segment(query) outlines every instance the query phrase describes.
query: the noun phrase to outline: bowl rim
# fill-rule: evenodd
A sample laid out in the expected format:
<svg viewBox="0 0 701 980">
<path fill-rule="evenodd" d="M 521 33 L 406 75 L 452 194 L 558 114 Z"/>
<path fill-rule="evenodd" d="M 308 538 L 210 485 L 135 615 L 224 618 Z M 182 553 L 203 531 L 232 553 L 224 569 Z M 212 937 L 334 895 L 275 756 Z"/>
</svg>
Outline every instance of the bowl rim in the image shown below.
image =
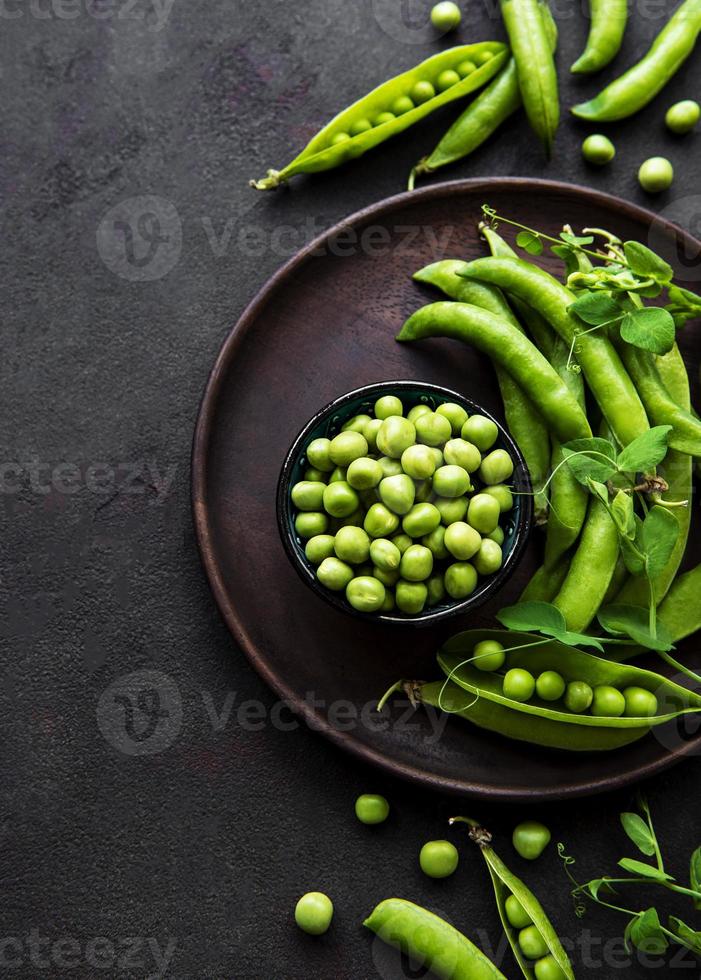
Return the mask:
<svg viewBox="0 0 701 980">
<path fill-rule="evenodd" d="M 473 399 L 445 386 L 411 379 L 402 379 L 370 383 L 342 394 L 317 411 L 296 436 L 286 454 L 281 469 L 276 492 L 276 512 L 279 533 L 288 558 L 304 583 L 318 595 L 337 610 L 374 623 L 407 626 L 428 627 L 475 610 L 491 599 L 506 583 L 520 563 L 533 526 L 533 499 L 530 475 L 523 455 L 505 424 Z M 514 461 L 514 471 L 519 474 L 519 487 L 523 487 L 522 505 L 515 526 L 512 546 L 502 566 L 496 573 L 483 579 L 483 584 L 467 597 L 437 609 L 428 608 L 421 613 L 404 615 L 361 612 L 351 606 L 342 592 L 333 592 L 319 583 L 311 567 L 303 562 L 295 545 L 295 538 L 287 517 L 287 508 L 293 470 L 313 430 L 353 401 L 406 391 L 408 387 L 422 394 L 437 396 L 456 402 L 469 409 L 470 414 L 480 414 L 494 422 L 498 429 L 500 442 L 505 445 Z"/>
</svg>

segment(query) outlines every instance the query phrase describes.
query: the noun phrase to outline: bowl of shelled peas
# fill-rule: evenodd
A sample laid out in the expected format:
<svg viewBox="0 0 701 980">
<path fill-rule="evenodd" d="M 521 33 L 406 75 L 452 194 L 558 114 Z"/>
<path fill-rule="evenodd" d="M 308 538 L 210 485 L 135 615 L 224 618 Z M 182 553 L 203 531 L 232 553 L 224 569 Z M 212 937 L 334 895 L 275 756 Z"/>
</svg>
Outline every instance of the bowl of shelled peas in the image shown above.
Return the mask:
<svg viewBox="0 0 701 980">
<path fill-rule="evenodd" d="M 385 622 L 428 624 L 476 608 L 504 584 L 521 557 L 532 522 L 532 492 L 524 459 L 506 430 L 485 410 L 452 390 L 416 381 L 394 381 L 369 385 L 341 396 L 315 415 L 296 438 L 284 462 L 278 486 L 277 513 L 281 537 L 290 560 L 305 583 L 339 610 Z"/>
</svg>

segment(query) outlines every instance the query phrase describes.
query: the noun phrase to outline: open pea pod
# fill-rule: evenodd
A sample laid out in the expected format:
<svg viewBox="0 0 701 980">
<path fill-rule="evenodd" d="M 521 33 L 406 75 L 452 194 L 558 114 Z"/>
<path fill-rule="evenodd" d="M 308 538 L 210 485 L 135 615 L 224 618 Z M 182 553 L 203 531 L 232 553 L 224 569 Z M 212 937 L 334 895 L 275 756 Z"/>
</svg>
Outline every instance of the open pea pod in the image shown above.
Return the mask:
<svg viewBox="0 0 701 980">
<path fill-rule="evenodd" d="M 312 139 L 302 152 L 280 171 L 270 170 L 264 179 L 249 182 L 258 190 L 273 190 L 294 175 L 302 173 L 314 173 L 331 169 L 359 156 L 389 138 L 401 132 L 443 105 L 470 94 L 483 86 L 501 69 L 508 57 L 508 47 L 500 42 L 485 41 L 451 48 L 434 55 L 410 70 L 390 79 L 337 115 Z M 354 123 L 366 119 L 372 122 L 383 114 L 390 112 L 393 104 L 398 98 L 409 96 L 416 82 L 430 82 L 436 90 L 439 76 L 447 70 L 455 70 L 465 62 L 471 62 L 477 67 L 450 87 L 424 102 L 405 112 L 346 139 Z"/>
<path fill-rule="evenodd" d="M 554 959 L 567 980 L 575 980 L 575 976 L 569 959 L 560 941 L 554 928 L 540 902 L 523 881 L 510 871 L 491 847 L 491 834 L 471 818 L 457 817 L 451 819 L 451 823 L 466 823 L 469 827 L 469 838 L 477 844 L 489 870 L 495 894 L 499 915 L 514 956 L 524 976 L 530 980 L 535 980 L 536 975 L 532 961 L 525 957 L 519 946 L 517 930 L 510 924 L 506 912 L 506 902 L 511 894 L 516 898 L 538 930 L 548 948 L 548 952 Z"/>
</svg>

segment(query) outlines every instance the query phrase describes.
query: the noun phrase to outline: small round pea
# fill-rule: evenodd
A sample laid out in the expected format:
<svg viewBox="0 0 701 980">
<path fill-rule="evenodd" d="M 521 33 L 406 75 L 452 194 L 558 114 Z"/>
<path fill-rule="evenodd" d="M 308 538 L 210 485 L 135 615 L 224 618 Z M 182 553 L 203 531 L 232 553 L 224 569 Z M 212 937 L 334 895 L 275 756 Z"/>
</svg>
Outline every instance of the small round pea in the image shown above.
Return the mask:
<svg viewBox="0 0 701 980">
<path fill-rule="evenodd" d="M 532 924 L 532 920 L 519 901 L 514 894 L 508 896 L 505 902 L 505 910 L 507 918 L 512 927 L 519 930 L 524 928 Z"/>
<path fill-rule="evenodd" d="M 534 967 L 534 972 L 536 980 L 567 980 L 566 975 L 552 955 L 549 954 L 535 962 Z"/>
<path fill-rule="evenodd" d="M 351 137 L 349 133 L 345 132 L 340 132 L 331 137 L 331 145 L 338 145 L 350 141 Z"/>
<path fill-rule="evenodd" d="M 311 481 L 300 481 L 293 486 L 291 493 L 291 498 L 293 503 L 299 510 L 306 511 L 320 511 L 323 506 L 323 493 L 325 488 L 324 484 Z"/>
<path fill-rule="evenodd" d="M 304 472 L 303 477 L 305 481 L 324 483 L 327 481 L 328 476 L 328 472 L 323 472 L 316 467 L 310 466 Z"/>
<path fill-rule="evenodd" d="M 377 399 L 374 405 L 374 412 L 377 419 L 384 420 L 392 416 L 403 416 L 404 412 L 403 402 L 397 396 L 391 395 L 385 395 Z"/>
<path fill-rule="evenodd" d="M 484 493 L 477 493 L 469 501 L 467 513 L 467 522 L 483 535 L 487 535 L 494 531 L 499 522 L 500 510 L 498 501 Z"/>
<path fill-rule="evenodd" d="M 344 526 L 335 534 L 334 549 L 338 558 L 351 564 L 360 564 L 368 560 L 370 552 L 370 539 L 363 527 L 353 526 Z"/>
<path fill-rule="evenodd" d="M 295 520 L 295 529 L 297 534 L 304 539 L 308 539 L 327 532 L 329 522 L 326 514 L 319 512 L 303 512 L 298 514 Z"/>
<path fill-rule="evenodd" d="M 436 447 L 440 447 L 451 437 L 452 431 L 451 424 L 447 418 L 435 412 L 421 414 L 415 421 L 416 438 L 419 442 L 428 446 Z"/>
<path fill-rule="evenodd" d="M 610 139 L 604 135 L 600 134 L 592 134 L 585 138 L 582 144 L 582 154 L 585 160 L 590 163 L 597 166 L 602 166 L 609 163 L 614 159 L 616 151 L 614 145 Z"/>
<path fill-rule="evenodd" d="M 360 502 L 357 492 L 345 481 L 338 481 L 325 486 L 323 493 L 323 500 L 324 508 L 329 515 L 339 518 L 347 517 L 357 510 Z"/>
<path fill-rule="evenodd" d="M 665 118 L 665 122 L 668 128 L 675 134 L 685 134 L 692 130 L 699 120 L 701 116 L 701 107 L 698 102 L 691 100 L 683 100 L 671 106 L 667 111 Z"/>
<path fill-rule="evenodd" d="M 657 714 L 658 704 L 656 696 L 651 692 L 645 689 L 635 686 L 624 689 L 623 694 L 625 701 L 625 709 L 624 713 L 626 717 L 651 717 Z"/>
<path fill-rule="evenodd" d="M 506 674 L 503 681 L 503 692 L 505 697 L 520 702 L 526 702 L 532 697 L 535 690 L 535 679 L 530 672 L 521 668 L 512 668 Z"/>
<path fill-rule="evenodd" d="M 437 447 L 429 447 L 433 455 L 436 466 L 437 469 L 445 463 L 443 452 Z"/>
<path fill-rule="evenodd" d="M 438 573 L 433 575 L 427 580 L 426 584 L 428 592 L 428 603 L 429 607 L 435 606 L 444 600 L 446 593 L 445 586 L 442 574 Z"/>
<path fill-rule="evenodd" d="M 383 478 L 402 474 L 404 472 L 400 460 L 392 458 L 388 456 L 381 456 L 378 461 L 382 470 Z"/>
<path fill-rule="evenodd" d="M 587 710 L 592 703 L 593 695 L 593 690 L 586 682 L 580 681 L 572 681 L 567 684 L 565 695 L 565 704 L 568 709 L 575 713 L 581 713 Z"/>
<path fill-rule="evenodd" d="M 420 105 L 434 98 L 436 93 L 433 85 L 427 80 L 423 80 L 415 83 L 411 90 L 410 95 L 415 104 Z"/>
<path fill-rule="evenodd" d="M 353 608 L 362 612 L 376 612 L 381 608 L 385 597 L 385 587 L 379 580 L 371 576 L 359 576 L 352 579 L 346 587 L 346 598 Z"/>
<path fill-rule="evenodd" d="M 427 404 L 421 403 L 416 405 L 408 412 L 407 417 L 414 424 L 418 418 L 425 414 L 430 414 L 432 410 Z"/>
<path fill-rule="evenodd" d="M 365 530 L 371 538 L 384 538 L 396 531 L 399 525 L 399 517 L 393 513 L 383 504 L 378 502 L 369 508 L 364 520 L 363 525 Z"/>
<path fill-rule="evenodd" d="M 545 956 L 548 952 L 548 948 L 542 936 L 535 925 L 529 925 L 519 932 L 518 938 L 518 942 L 522 952 L 527 958 L 535 960 Z"/>
<path fill-rule="evenodd" d="M 444 459 L 447 464 L 460 466 L 469 473 L 477 471 L 480 467 L 482 458 L 479 449 L 472 444 L 461 438 L 454 438 L 446 442 L 443 448 Z"/>
<path fill-rule="evenodd" d="M 624 695 L 620 691 L 613 687 L 608 685 L 599 685 L 593 688 L 593 697 L 591 707 L 591 711 L 592 715 L 602 717 L 619 717 L 624 714 L 626 703 Z"/>
<path fill-rule="evenodd" d="M 405 473 L 390 477 L 386 477 L 379 483 L 379 494 L 382 501 L 388 509 L 396 514 L 403 515 L 407 514 L 414 504 L 416 491 L 415 486 L 411 478 Z"/>
<path fill-rule="evenodd" d="M 366 426 L 371 420 L 370 416 L 366 414 L 358 414 L 347 421 L 342 427 L 342 431 L 354 431 L 363 434 Z"/>
<path fill-rule="evenodd" d="M 566 686 L 564 679 L 558 672 L 551 670 L 547 670 L 540 673 L 536 681 L 536 692 L 539 698 L 548 702 L 560 700 L 565 692 Z"/>
<path fill-rule="evenodd" d="M 382 454 L 396 459 L 400 459 L 404 451 L 416 442 L 416 430 L 413 423 L 409 420 L 400 416 L 390 416 L 385 419 L 377 435 L 377 447 Z"/>
<path fill-rule="evenodd" d="M 638 173 L 638 179 L 642 189 L 650 193 L 658 193 L 668 189 L 672 184 L 674 177 L 673 165 L 664 157 L 652 157 L 643 162 Z"/>
<path fill-rule="evenodd" d="M 501 547 L 494 541 L 488 538 L 484 538 L 477 553 L 472 560 L 475 568 L 480 575 L 484 576 L 493 574 L 500 569 L 503 563 L 503 555 Z"/>
<path fill-rule="evenodd" d="M 477 66 L 473 61 L 467 59 L 459 64 L 456 69 L 461 78 L 464 78 L 471 74 L 476 70 Z"/>
<path fill-rule="evenodd" d="M 346 475 L 346 479 L 350 486 L 357 490 L 366 490 L 377 486 L 380 482 L 384 475 L 381 467 L 378 461 L 367 457 L 360 457 L 350 463 Z"/>
<path fill-rule="evenodd" d="M 459 857 L 457 849 L 451 842 L 443 840 L 428 841 L 421 849 L 419 856 L 420 869 L 428 876 L 435 879 L 446 878 L 453 874 L 458 867 Z"/>
<path fill-rule="evenodd" d="M 364 430 L 363 435 L 365 436 L 370 451 L 374 452 L 376 448 L 377 435 L 382 424 L 382 420 L 373 417 L 367 424 Z"/>
<path fill-rule="evenodd" d="M 472 659 L 472 666 L 484 672 L 492 672 L 500 669 L 504 664 L 506 657 L 505 649 L 500 642 L 492 640 L 486 640 L 478 643 L 473 650 Z"/>
<path fill-rule="evenodd" d="M 345 526 L 361 528 L 363 527 L 365 512 L 361 506 L 358 509 L 348 516 L 338 520 L 340 525 L 336 530 L 340 530 L 341 526 Z"/>
<path fill-rule="evenodd" d="M 484 64 L 493 59 L 494 55 L 493 51 L 479 51 L 474 55 L 474 59 L 476 63 L 480 66 Z"/>
<path fill-rule="evenodd" d="M 328 438 L 319 437 L 311 441 L 306 450 L 306 457 L 311 466 L 323 472 L 331 472 L 334 468 L 334 464 L 330 457 L 329 453 L 331 442 Z"/>
<path fill-rule="evenodd" d="M 416 444 L 407 448 L 403 453 L 401 459 L 401 466 L 405 473 L 415 479 L 424 480 L 430 477 L 434 474 L 436 467 L 436 461 L 430 447 L 423 445 Z"/>
<path fill-rule="evenodd" d="M 393 121 L 396 119 L 396 115 L 392 112 L 386 111 L 379 114 L 373 121 L 373 126 L 377 127 Z"/>
<path fill-rule="evenodd" d="M 311 935 L 322 935 L 327 931 L 331 923 L 334 911 L 332 902 L 325 894 L 318 892 L 311 892 L 304 895 L 298 900 L 295 910 L 295 922 L 301 930 Z"/>
<path fill-rule="evenodd" d="M 498 427 L 492 420 L 480 415 L 475 415 L 468 418 L 462 428 L 461 433 L 461 437 L 465 440 L 474 444 L 482 453 L 491 448 L 498 436 Z"/>
<path fill-rule="evenodd" d="M 455 599 L 460 599 L 465 598 L 473 592 L 476 587 L 478 579 L 477 573 L 473 566 L 467 562 L 455 562 L 448 567 L 445 573 L 444 580 L 446 590 L 451 597 Z"/>
<path fill-rule="evenodd" d="M 370 120 L 366 118 L 360 118 L 351 124 L 349 131 L 351 136 L 357 136 L 372 129 L 372 124 Z"/>
<path fill-rule="evenodd" d="M 368 446 L 367 441 L 361 433 L 350 431 L 340 433 L 332 439 L 329 448 L 329 457 L 335 466 L 346 467 L 354 460 L 368 455 Z"/>
<path fill-rule="evenodd" d="M 536 821 L 525 821 L 516 826 L 512 835 L 512 842 L 515 849 L 520 856 L 527 860 L 536 860 L 543 852 L 551 840 L 551 831 L 543 824 Z"/>
<path fill-rule="evenodd" d="M 429 534 L 424 535 L 421 539 L 421 543 L 431 551 L 435 559 L 440 560 L 448 558 L 450 554 L 445 544 L 445 537 L 446 529 L 443 525 L 439 525 Z"/>
<path fill-rule="evenodd" d="M 398 548 L 392 541 L 382 538 L 373 540 L 370 544 L 369 549 L 370 557 L 374 565 L 379 568 L 389 572 L 397 570 L 400 564 L 401 554 Z"/>
<path fill-rule="evenodd" d="M 466 522 L 460 521 L 450 524 L 446 529 L 444 535 L 444 543 L 446 548 L 451 555 L 460 561 L 468 560 L 478 553 L 482 540 L 480 534 Z"/>
<path fill-rule="evenodd" d="M 373 567 L 372 572 L 372 576 L 377 579 L 387 588 L 391 588 L 395 586 L 400 577 L 400 574 L 398 570 L 387 570 L 377 567 Z"/>
<path fill-rule="evenodd" d="M 460 82 L 460 77 L 456 71 L 451 69 L 447 69 L 439 74 L 436 82 L 436 86 L 439 92 L 444 92 Z"/>
<path fill-rule="evenodd" d="M 385 599 L 379 611 L 384 614 L 394 611 L 395 606 L 395 601 L 393 591 L 389 588 L 385 588 Z"/>
<path fill-rule="evenodd" d="M 400 611 L 410 614 L 417 614 L 421 612 L 425 606 L 428 595 L 428 590 L 425 582 L 412 582 L 401 580 L 396 584 L 395 599 L 397 607 Z"/>
<path fill-rule="evenodd" d="M 501 546 L 503 546 L 505 539 L 505 534 L 504 529 L 499 525 L 494 531 L 487 535 L 488 538 L 494 541 Z"/>
<path fill-rule="evenodd" d="M 348 565 L 337 558 L 331 557 L 324 559 L 317 570 L 317 579 L 326 587 L 333 591 L 340 591 L 344 590 L 353 578 L 354 574 L 353 569 Z"/>
<path fill-rule="evenodd" d="M 420 582 L 424 581 L 431 575 L 433 568 L 433 556 L 430 550 L 424 546 L 415 544 L 406 549 L 401 558 L 400 565 L 400 572 L 403 579 L 412 582 Z"/>
<path fill-rule="evenodd" d="M 483 492 L 495 498 L 499 504 L 500 510 L 502 513 L 510 511 L 513 507 L 513 495 L 509 487 L 503 484 L 487 486 Z"/>
<path fill-rule="evenodd" d="M 389 815 L 390 809 L 389 804 L 384 796 L 373 794 L 363 794 L 356 799 L 355 806 L 355 813 L 358 820 L 362 823 L 368 825 L 376 825 L 384 822 Z"/>
<path fill-rule="evenodd" d="M 461 497 L 471 489 L 469 474 L 461 467 L 456 465 L 444 465 L 435 471 L 433 479 L 433 489 L 438 496 L 451 499 Z"/>
<path fill-rule="evenodd" d="M 502 484 L 513 474 L 514 468 L 513 462 L 507 451 L 502 449 L 498 449 L 493 451 L 483 458 L 479 471 L 480 477 L 486 485 Z"/>
<path fill-rule="evenodd" d="M 435 29 L 445 33 L 453 30 L 457 28 L 461 21 L 461 11 L 457 4 L 451 0 L 443 0 L 433 7 L 431 11 L 431 22 Z"/>
<path fill-rule="evenodd" d="M 440 525 L 441 519 L 440 513 L 434 505 L 428 502 L 421 502 L 414 505 L 408 513 L 403 518 L 402 525 L 403 531 L 413 538 L 418 538 L 431 533 Z"/>
<path fill-rule="evenodd" d="M 305 554 L 308 560 L 314 565 L 320 565 L 322 561 L 334 555 L 334 547 L 335 539 L 333 535 L 325 534 L 319 534 L 309 539 L 306 544 L 305 549 Z"/>
<path fill-rule="evenodd" d="M 450 499 L 440 497 L 435 500 L 434 504 L 441 514 L 441 521 L 446 526 L 464 519 L 467 513 L 468 507 L 468 499 L 464 496 Z"/>
<path fill-rule="evenodd" d="M 394 535 L 391 540 L 394 545 L 398 548 L 401 556 L 414 542 L 408 535 L 403 532 L 401 532 Z"/>
<path fill-rule="evenodd" d="M 345 481 L 347 469 L 344 467 L 337 466 L 328 476 L 328 482 L 329 484 L 337 482 L 341 482 Z"/>
<path fill-rule="evenodd" d="M 468 414 L 464 408 L 456 403 L 450 402 L 446 402 L 437 406 L 436 413 L 445 417 L 451 423 L 452 435 L 459 436 L 463 425 L 468 418 Z"/>
<path fill-rule="evenodd" d="M 415 104 L 410 97 L 405 95 L 399 97 L 392 103 L 391 110 L 397 117 L 410 111 L 415 108 Z"/>
</svg>

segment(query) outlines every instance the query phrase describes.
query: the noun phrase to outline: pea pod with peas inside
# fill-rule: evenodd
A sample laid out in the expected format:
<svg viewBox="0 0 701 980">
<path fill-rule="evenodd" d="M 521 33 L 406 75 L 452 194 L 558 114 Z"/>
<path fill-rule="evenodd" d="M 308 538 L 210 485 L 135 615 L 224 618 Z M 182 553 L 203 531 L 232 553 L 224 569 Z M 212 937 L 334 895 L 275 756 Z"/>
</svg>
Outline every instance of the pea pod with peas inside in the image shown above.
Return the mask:
<svg viewBox="0 0 701 980">
<path fill-rule="evenodd" d="M 443 105 L 470 94 L 483 86 L 497 73 L 507 60 L 509 50 L 502 42 L 484 42 L 453 47 L 431 57 L 414 68 L 387 81 L 340 113 L 323 128 L 294 159 L 281 170 L 270 170 L 264 179 L 249 182 L 258 190 L 273 190 L 296 174 L 325 171 L 357 157 L 389 138 L 401 132 Z"/>
<path fill-rule="evenodd" d="M 628 0 L 590 0 L 591 25 L 585 49 L 582 54 L 570 68 L 573 73 L 590 73 L 599 71 L 613 60 L 621 47 L 628 17 Z"/>
</svg>

